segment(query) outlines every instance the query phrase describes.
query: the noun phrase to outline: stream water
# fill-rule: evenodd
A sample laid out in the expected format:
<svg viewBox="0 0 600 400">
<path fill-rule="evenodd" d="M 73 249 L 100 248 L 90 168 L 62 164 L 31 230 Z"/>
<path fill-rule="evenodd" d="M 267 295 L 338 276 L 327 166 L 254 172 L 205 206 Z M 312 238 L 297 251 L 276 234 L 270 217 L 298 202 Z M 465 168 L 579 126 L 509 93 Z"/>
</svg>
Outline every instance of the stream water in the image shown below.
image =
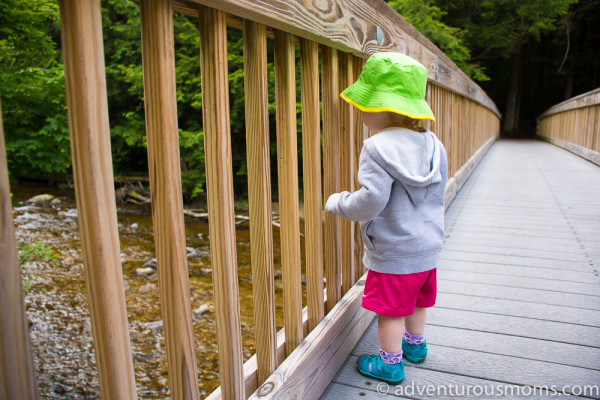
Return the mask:
<svg viewBox="0 0 600 400">
<path fill-rule="evenodd" d="M 32 261 L 24 262 L 22 266 L 23 281 L 30 285 L 24 295 L 29 322 L 38 382 L 42 398 L 79 399 L 99 399 L 99 388 L 95 364 L 83 263 L 73 191 L 37 186 L 12 185 L 13 209 L 16 236 L 20 245 L 43 243 L 59 255 L 54 262 Z M 169 398 L 167 366 L 161 315 L 157 274 L 139 275 L 136 270 L 155 257 L 150 206 L 122 204 L 117 209 L 123 271 L 130 333 L 137 389 L 139 398 L 158 399 Z M 194 335 L 201 396 L 206 398 L 219 384 L 218 362 L 207 220 L 186 218 L 185 226 Z M 255 352 L 249 230 L 247 223 L 237 226 L 236 231 L 244 361 Z M 275 280 L 278 330 L 283 326 L 279 240 L 279 229 L 273 229 L 274 242 Z M 58 199 L 51 203 L 35 204 L 30 200 L 33 196 L 47 192 Z"/>
</svg>

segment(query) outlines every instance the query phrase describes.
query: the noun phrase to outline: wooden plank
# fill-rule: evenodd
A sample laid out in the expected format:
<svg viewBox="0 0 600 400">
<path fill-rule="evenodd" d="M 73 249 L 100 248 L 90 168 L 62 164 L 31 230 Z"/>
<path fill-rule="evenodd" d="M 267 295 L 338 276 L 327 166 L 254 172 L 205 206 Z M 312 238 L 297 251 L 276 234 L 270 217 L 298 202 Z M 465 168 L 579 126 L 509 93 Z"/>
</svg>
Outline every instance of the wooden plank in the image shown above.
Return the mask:
<svg viewBox="0 0 600 400">
<path fill-rule="evenodd" d="M 322 47 L 322 80 L 323 126 L 323 157 L 324 179 L 324 196 L 325 202 L 330 195 L 339 191 L 340 184 L 339 177 L 339 122 L 338 109 L 339 93 L 338 62 L 337 50 L 327 47 Z M 330 214 L 325 214 L 325 263 L 327 286 L 327 298 L 326 309 L 328 313 L 341 297 L 341 257 L 340 218 Z"/>
<path fill-rule="evenodd" d="M 223 399 L 245 399 L 244 384 L 242 343 L 234 217 L 229 110 L 226 19 L 225 13 L 206 7 L 199 7 L 200 55 L 201 65 L 206 171 L 211 259 L 214 291 L 220 379 Z"/>
<path fill-rule="evenodd" d="M 428 68 L 429 79 L 449 90 L 482 104 L 499 118 L 500 114 L 494 103 L 477 84 L 470 79 L 438 48 L 382 0 L 367 1 L 333 0 L 326 2 L 308 2 L 301 0 L 264 0 L 260 2 L 251 2 L 244 0 L 190 0 L 190 3 L 198 3 L 219 9 L 242 18 L 252 20 L 341 51 L 352 53 L 363 58 L 378 51 L 395 51 L 410 55 Z"/>
<path fill-rule="evenodd" d="M 496 398 L 509 399 L 548 399 L 550 394 L 553 398 L 583 398 L 563 394 L 558 386 L 555 392 L 541 388 L 536 393 L 528 384 L 520 385 L 499 381 L 495 378 L 489 379 L 483 379 L 466 375 L 461 375 L 417 367 L 409 363 L 405 366 L 406 377 L 402 384 L 394 386 L 366 378 L 356 371 L 356 363 L 359 356 L 350 356 L 321 398 L 321 400 L 331 400 L 355 398 L 354 393 L 361 398 L 388 400 L 400 398 L 404 395 L 412 399 L 429 399 L 433 398 L 442 400 L 483 398 L 488 399 Z"/>
<path fill-rule="evenodd" d="M 587 258 L 585 253 L 565 252 L 559 252 L 544 250 L 531 249 L 523 247 L 524 248 L 501 247 L 482 244 L 460 244 L 453 241 L 447 241 L 443 247 L 444 251 L 450 252 L 469 253 L 473 253 L 494 256 L 509 256 L 513 258 L 544 260 L 551 260 L 555 263 L 564 264 L 565 269 L 569 269 L 569 265 L 572 261 L 578 264 L 587 263 Z"/>
<path fill-rule="evenodd" d="M 322 222 L 321 153 L 320 122 L 318 45 L 314 42 L 301 38 L 301 81 L 303 162 L 304 202 L 305 229 L 306 233 L 305 239 L 308 321 L 308 328 L 311 332 L 324 317 L 323 284 L 323 241 Z"/>
<path fill-rule="evenodd" d="M 600 348 L 596 348 L 550 340 L 531 338 L 507 334 L 502 334 L 428 324 L 425 331 L 427 345 L 435 345 L 475 351 L 482 353 L 488 353 L 515 357 L 595 370 L 600 370 Z M 377 352 L 379 348 L 376 325 L 372 324 L 366 331 L 353 353 L 357 355 L 371 352 Z M 564 335 L 557 335 L 556 338 L 570 334 L 564 329 Z"/>
<path fill-rule="evenodd" d="M 472 272 L 451 270 L 446 268 L 438 268 L 437 275 L 439 281 L 446 280 L 451 282 L 456 281 L 460 282 L 483 283 L 483 284 L 493 282 L 495 286 L 502 287 L 537 289 L 559 294 L 563 293 L 583 295 L 587 297 L 600 297 L 600 286 L 594 283 L 587 283 L 571 282 L 555 279 L 551 279 L 515 276 L 508 274 L 503 274 L 491 273 L 483 271 Z"/>
<path fill-rule="evenodd" d="M 31 344 L 29 336 L 27 317 L 25 311 L 19 258 L 14 230 L 6 154 L 1 107 L 0 105 L 0 306 L 0 359 L 0 398 L 7 399 L 39 399 L 39 394 L 36 381 Z"/>
<path fill-rule="evenodd" d="M 338 101 L 339 109 L 338 113 L 339 123 L 339 139 L 340 185 L 339 190 L 352 192 L 354 190 L 353 165 L 354 128 L 353 117 L 350 104 L 344 101 Z M 341 256 L 341 281 L 342 287 L 341 295 L 348 291 L 355 281 L 354 268 L 354 223 L 346 219 L 340 219 L 340 226 Z M 340 90 L 344 89 L 354 82 L 352 64 L 352 56 L 345 53 L 338 53 L 339 71 L 338 77 Z"/>
<path fill-rule="evenodd" d="M 150 184 L 155 247 L 158 270 L 159 289 L 167 355 L 170 391 L 173 399 L 200 399 L 199 395 L 190 299 L 180 166 L 177 115 L 177 100 L 175 70 L 172 4 L 170 0 L 141 0 L 140 5 L 142 33 L 142 56 L 144 72 L 144 91 Z"/>
<path fill-rule="evenodd" d="M 436 306 L 428 310 L 428 324 L 459 328 L 517 336 L 554 341 L 592 347 L 600 347 L 600 328 L 580 325 L 569 325 L 570 335 L 564 335 L 565 324 L 561 322 L 549 321 L 528 318 L 478 312 L 466 310 L 457 310 Z"/>
<path fill-rule="evenodd" d="M 564 270 L 555 268 L 547 268 L 543 266 L 527 266 L 515 265 L 499 262 L 484 262 L 452 259 L 442 252 L 438 261 L 438 268 L 456 271 L 474 272 L 495 274 L 529 278 L 538 278 L 558 281 L 571 282 L 578 282 L 584 284 L 595 286 L 594 275 L 594 271 L 570 271 L 566 274 Z"/>
<path fill-rule="evenodd" d="M 252 395 L 250 399 L 287 399 L 291 398 L 314 399 L 319 397 L 325 389 L 356 343 L 372 320 L 374 314 L 362 308 L 361 303 L 365 277 L 363 276 L 346 294 L 326 316 L 323 320 L 276 370 L 270 378 Z"/>
<path fill-rule="evenodd" d="M 277 149 L 279 193 L 279 203 L 281 222 L 281 261 L 283 277 L 284 321 L 286 329 L 286 339 L 285 346 L 287 356 L 303 340 L 301 312 L 302 308 L 301 264 L 300 240 L 298 175 L 296 117 L 295 49 L 293 35 L 276 30 L 274 47 L 275 55 L 275 79 L 276 99 Z"/>
<path fill-rule="evenodd" d="M 475 311 L 494 314 L 528 317 L 535 315 L 536 319 L 589 326 L 600 327 L 600 311 L 592 310 L 585 310 L 562 306 L 540 304 L 528 302 L 510 300 L 487 298 L 465 295 L 446 293 L 438 293 L 436 304 L 445 308 L 461 310 Z"/>
<path fill-rule="evenodd" d="M 444 248 L 440 256 L 440 260 L 445 259 L 459 261 L 467 261 L 492 264 L 543 268 L 550 269 L 574 271 L 580 277 L 579 273 L 592 272 L 591 266 L 585 261 L 557 261 L 551 258 L 545 258 L 523 257 L 504 254 L 489 254 L 477 252 L 468 252 Z M 573 280 L 574 277 L 566 276 L 564 280 Z"/>
<path fill-rule="evenodd" d="M 266 26 L 249 21 L 244 21 L 244 71 L 246 122 L 246 141 L 248 180 L 248 193 L 250 225 L 251 261 L 252 266 L 256 354 L 257 358 L 258 384 L 264 382 L 277 366 L 274 275 L 272 217 L 271 207 L 270 152 L 268 104 Z"/>
<path fill-rule="evenodd" d="M 101 398 L 128 399 L 137 397 L 130 343 L 120 252 L 111 155 L 100 4 L 96 1 L 60 1 L 62 43 L 72 159 L 79 227 L 85 268 L 85 277 Z"/>
<path fill-rule="evenodd" d="M 590 296 L 578 294 L 556 292 L 554 291 L 516 287 L 499 286 L 491 276 L 486 284 L 460 281 L 453 281 L 439 280 L 437 287 L 439 292 L 458 294 L 468 293 L 473 296 L 511 300 L 551 305 L 555 305 L 581 309 L 580 312 L 584 309 L 596 310 L 600 310 L 600 296 Z"/>
</svg>

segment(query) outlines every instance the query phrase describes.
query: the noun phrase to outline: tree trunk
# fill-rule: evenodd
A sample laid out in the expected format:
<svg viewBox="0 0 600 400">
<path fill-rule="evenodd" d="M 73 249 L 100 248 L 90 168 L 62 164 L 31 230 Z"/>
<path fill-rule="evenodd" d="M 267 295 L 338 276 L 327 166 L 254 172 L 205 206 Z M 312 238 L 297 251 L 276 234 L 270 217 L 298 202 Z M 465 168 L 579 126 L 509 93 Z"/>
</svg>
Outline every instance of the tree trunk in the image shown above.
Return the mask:
<svg viewBox="0 0 600 400">
<path fill-rule="evenodd" d="M 502 131 L 503 136 L 513 137 L 517 135 L 519 113 L 520 99 L 522 59 L 522 44 L 519 43 L 512 60 L 511 73 L 507 99 L 506 108 L 503 124 Z"/>
</svg>

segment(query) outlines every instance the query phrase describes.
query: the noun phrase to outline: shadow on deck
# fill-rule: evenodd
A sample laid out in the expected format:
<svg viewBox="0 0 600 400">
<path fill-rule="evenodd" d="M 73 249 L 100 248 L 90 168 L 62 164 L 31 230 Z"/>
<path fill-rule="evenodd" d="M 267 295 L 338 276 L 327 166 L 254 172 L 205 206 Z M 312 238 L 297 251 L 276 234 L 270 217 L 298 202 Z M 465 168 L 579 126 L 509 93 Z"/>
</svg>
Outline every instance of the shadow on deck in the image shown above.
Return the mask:
<svg viewBox="0 0 600 400">
<path fill-rule="evenodd" d="M 446 214 L 446 239 L 440 254 L 437 305 L 429 311 L 426 335 L 430 355 L 423 364 L 413 365 L 407 362 L 405 382 L 395 388 L 359 375 L 355 367 L 358 356 L 379 351 L 375 318 L 320 399 L 377 398 L 540 398 L 575 396 L 600 399 L 600 221 L 600 167 L 544 142 L 501 140 L 494 145 L 456 198 Z"/>
</svg>

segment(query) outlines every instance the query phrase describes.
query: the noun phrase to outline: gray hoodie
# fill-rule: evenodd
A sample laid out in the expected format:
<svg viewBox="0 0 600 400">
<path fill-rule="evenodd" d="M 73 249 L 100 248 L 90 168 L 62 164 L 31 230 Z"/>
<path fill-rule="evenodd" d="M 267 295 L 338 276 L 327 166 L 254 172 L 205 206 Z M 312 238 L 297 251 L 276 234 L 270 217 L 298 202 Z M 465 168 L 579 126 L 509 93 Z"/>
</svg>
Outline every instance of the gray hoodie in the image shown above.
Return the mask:
<svg viewBox="0 0 600 400">
<path fill-rule="evenodd" d="M 326 211 L 360 223 L 365 249 L 363 261 L 368 269 L 382 273 L 405 274 L 427 271 L 436 267 L 438 252 L 444 239 L 444 193 L 447 180 L 447 156 L 443 145 L 430 130 L 422 133 L 402 128 L 388 128 L 366 140 L 360 156 L 358 179 L 362 187 L 353 193 L 345 192 L 332 194 L 326 202 Z"/>
</svg>

